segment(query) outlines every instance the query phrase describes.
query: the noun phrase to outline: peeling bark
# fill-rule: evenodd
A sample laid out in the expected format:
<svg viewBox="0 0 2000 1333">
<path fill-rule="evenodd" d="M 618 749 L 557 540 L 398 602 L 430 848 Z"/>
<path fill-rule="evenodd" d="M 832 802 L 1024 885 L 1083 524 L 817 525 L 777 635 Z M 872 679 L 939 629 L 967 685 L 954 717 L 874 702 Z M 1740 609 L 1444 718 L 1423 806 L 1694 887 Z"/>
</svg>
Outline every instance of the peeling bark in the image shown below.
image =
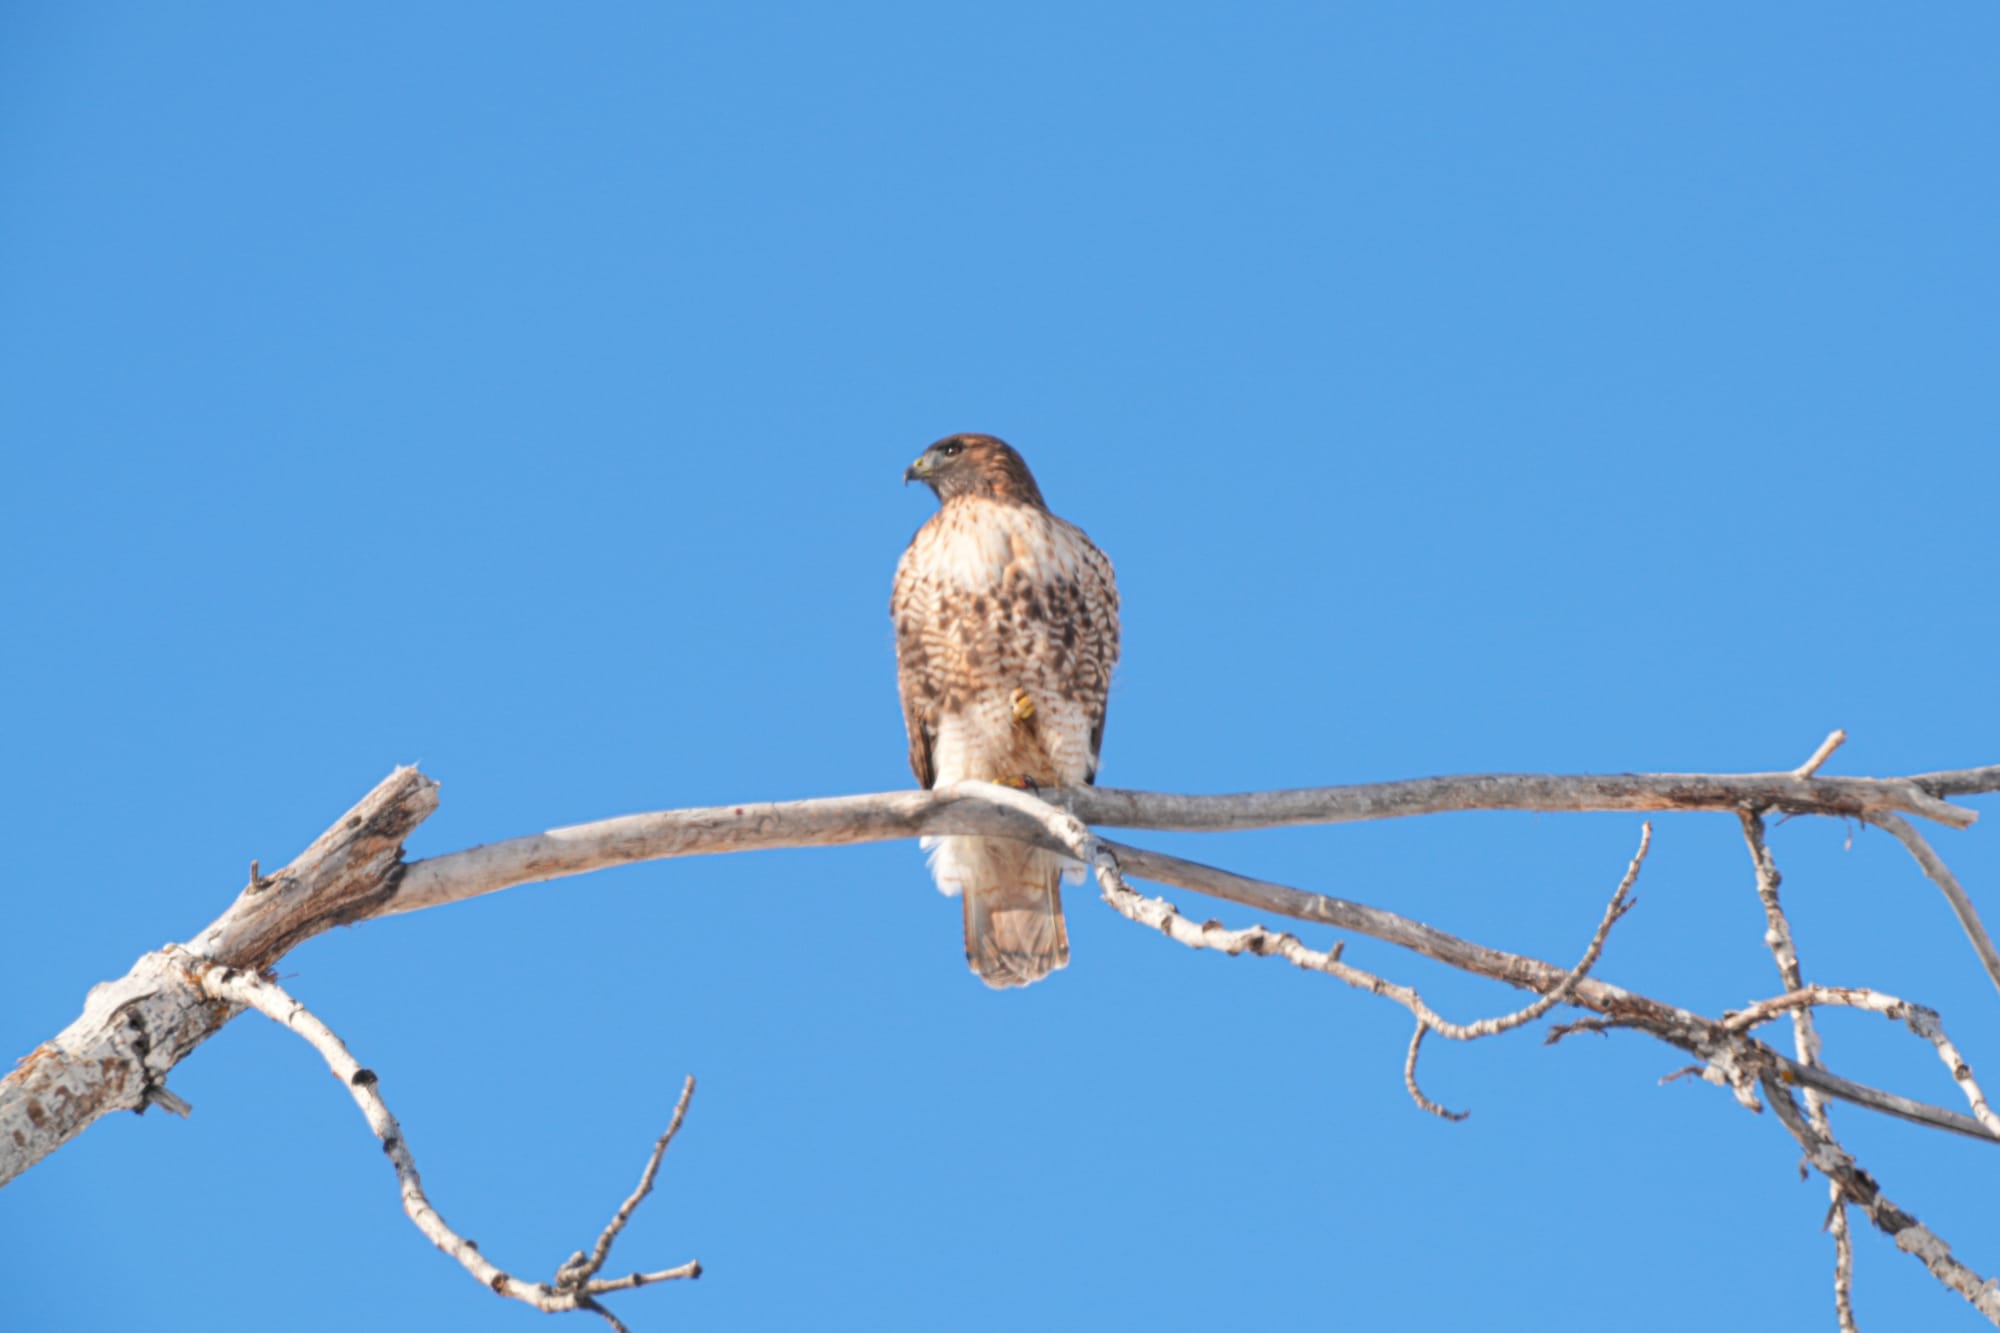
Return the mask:
<svg viewBox="0 0 2000 1333">
<path fill-rule="evenodd" d="M 208 996 L 166 949 L 142 956 L 125 976 L 91 988 L 81 1015 L 54 1038 L 38 1047 L 0 1082 L 0 1185 L 4 1185 L 108 1112 L 160 1105 L 185 1113 L 185 1103 L 166 1090 L 166 1074 L 236 1013 Z M 338 924 L 357 919 L 393 894 L 402 872 L 402 842 L 437 807 L 436 784 L 412 767 L 391 774 L 281 872 L 253 880 L 217 920 L 181 948 L 202 958 L 255 972 L 269 966 L 296 944 Z"/>
</svg>

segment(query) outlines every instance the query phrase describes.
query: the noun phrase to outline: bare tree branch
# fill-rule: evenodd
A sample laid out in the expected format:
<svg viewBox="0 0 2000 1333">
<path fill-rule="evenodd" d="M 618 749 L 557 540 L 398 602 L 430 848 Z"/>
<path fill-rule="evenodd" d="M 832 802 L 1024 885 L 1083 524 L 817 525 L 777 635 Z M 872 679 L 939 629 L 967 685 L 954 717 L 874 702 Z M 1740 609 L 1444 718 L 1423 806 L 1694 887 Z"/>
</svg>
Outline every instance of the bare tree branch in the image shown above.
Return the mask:
<svg viewBox="0 0 2000 1333">
<path fill-rule="evenodd" d="M 1632 905 L 1627 897 L 1651 844 L 1651 825 L 1642 827 L 1641 843 L 1579 962 L 1545 989 L 1539 999 L 1516 1011 L 1463 1024 L 1444 1019 L 1428 1006 L 1414 988 L 1400 985 L 1343 961 L 1338 947 L 1323 953 L 1307 948 L 1295 936 L 1258 926 L 1231 930 L 1212 920 L 1195 926 L 1170 901 L 1145 898 L 1131 891 L 1121 877 L 1105 898 L 1116 911 L 1137 923 L 1146 925 L 1189 947 L 1227 953 L 1282 957 L 1305 970 L 1325 972 L 1357 989 L 1388 998 L 1408 1009 L 1417 1020 L 1418 1032 L 1412 1042 L 1404 1076 L 1418 1105 L 1448 1119 L 1464 1119 L 1464 1114 L 1442 1112 L 1414 1087 L 1415 1056 L 1424 1032 L 1433 1031 L 1455 1041 L 1475 1040 L 1508 1032 L 1538 1019 L 1558 1004 L 1567 1001 L 1597 961 L 1610 930 Z M 1098 841 L 1098 846 L 1109 849 L 1114 867 L 1131 851 L 1133 863 L 1151 863 L 1157 855 Z M 1416 925 L 1396 918 L 1401 925 Z"/>
<path fill-rule="evenodd" d="M 1808 759 L 1798 768 L 1793 771 L 1793 776 L 1800 779 L 1811 778 L 1818 770 L 1847 739 L 1847 733 L 1842 729 L 1837 728 L 1828 735 Z"/>
<path fill-rule="evenodd" d="M 974 832 L 1048 840 L 1039 821 L 971 794 L 918 791 L 633 816 L 493 845 L 405 866 L 389 850 L 435 806 L 435 783 L 412 769 L 398 770 L 283 872 L 253 880 L 222 918 L 187 944 L 189 951 L 232 966 L 262 966 L 281 948 L 365 911 L 383 915 L 451 901 L 520 883 L 643 859 L 767 847 L 846 843 L 935 832 Z M 154 1103 L 165 1072 L 225 1020 L 161 955 L 148 955 L 125 977 L 98 989 L 80 1020 L 0 1082 L 0 1185 L 104 1113 Z M 1797 779 L 1787 774 L 1725 777 L 1431 779 L 1369 787 L 1321 789 L 1323 819 L 1377 818 L 1428 808 L 1465 809 L 1482 800 L 1512 808 L 1601 808 L 1604 800 L 1677 800 L 1699 809 L 1767 796 L 1775 783 L 1799 794 L 1789 806 L 1842 814 L 1907 803 L 1910 779 Z M 1455 966 L 1545 995 L 1565 973 L 1553 965 L 1477 945 L 1380 909 L 1258 881 L 1157 853 L 1106 843 L 1135 874 L 1286 915 L 1369 934 Z M 1231 799 L 1082 791 L 1053 793 L 1083 803 L 1107 796 L 1117 818 L 1210 826 L 1235 803 L 1237 823 L 1303 818 L 1300 792 Z M 1793 1073 L 1811 1086 L 1890 1114 L 1985 1139 L 1989 1134 L 1971 1118 L 1803 1067 Z M 1589 980 L 1577 992 L 1600 1014 L 1637 1016 L 1664 1030 L 1695 1031 L 1698 1016 Z M 2000 787 L 2000 766 L 1937 777 L 1955 793 Z M 1972 813 L 1945 806 L 1964 824 Z"/>
<path fill-rule="evenodd" d="M 1460 1122 L 1469 1117 L 1470 1111 L 1452 1111 L 1433 1101 L 1423 1093 L 1417 1079 L 1416 1070 L 1420 1047 L 1425 1035 L 1433 1029 L 1421 1019 L 1417 1023 L 1407 1050 L 1403 1072 L 1406 1089 L 1413 1100 L 1420 1109 L 1447 1121 Z"/>
<path fill-rule="evenodd" d="M 9 1181 L 106 1113 L 180 1101 L 164 1091 L 165 1074 L 234 1015 L 191 983 L 179 958 L 163 950 L 143 956 L 124 977 L 92 988 L 80 1018 L 32 1052 L 0 1082 L 0 1186 Z M 365 913 L 395 892 L 404 838 L 437 807 L 436 784 L 412 767 L 395 770 L 283 870 L 269 877 L 254 876 L 225 913 L 188 946 L 190 952 L 230 967 L 263 968 L 301 940 Z"/>
<path fill-rule="evenodd" d="M 1871 1176 L 1859 1168 L 1852 1157 L 1813 1127 L 1776 1071 L 1763 1075 L 1764 1092 L 1782 1123 L 1804 1149 L 1808 1161 L 1842 1191 L 1843 1198 L 1859 1207 L 1874 1225 L 1893 1240 L 1898 1249 L 1916 1256 L 1941 1283 L 1964 1298 L 1991 1322 L 2000 1325 L 2000 1284 L 1980 1276 L 1952 1255 L 1951 1248 L 1915 1218 L 1886 1199 Z"/>
<path fill-rule="evenodd" d="M 1836 1232 L 1836 1314 L 1844 1333 L 1855 1329 L 1851 1298 L 1852 1248 L 1843 1205 L 1852 1200 L 1902 1248 L 1917 1254 L 1938 1279 L 1964 1296 L 1992 1320 L 2000 1324 L 2000 1296 L 1952 1255 L 1947 1245 L 1889 1203 L 1832 1138 L 1824 1103 L 1811 1091 L 1811 1110 L 1802 1113 L 1778 1069 L 1789 1063 L 1761 1043 L 1737 1047 L 1730 1042 L 1749 1025 L 1696 1023 L 1707 1031 L 1649 1022 L 1636 1011 L 1615 1015 L 1615 1024 L 1642 1028 L 1703 1058 L 1702 1076 L 1731 1087 L 1742 1105 L 1760 1109 L 1748 1082 L 1754 1079 L 1835 1192 L 1829 1224 Z M 1280 954 L 1299 965 L 1350 977 L 1366 976 L 1331 954 L 1315 955 L 1290 935 L 1273 935 L 1260 927 L 1228 932 L 1212 922 L 1196 928 L 1164 900 L 1145 901 L 1125 886 L 1117 853 L 1076 818 L 1021 792 L 964 782 L 958 786 L 1039 819 L 1050 834 L 1095 873 L 1104 898 L 1122 913 L 1191 946 Z M 1779 876 L 1763 840 L 1762 819 L 1745 812 L 1742 823 L 1757 866 L 1759 893 L 1767 909 L 1768 939 L 1787 983 L 1799 986 L 1799 966 L 1777 895 Z M 1416 1065 L 1423 1038 L 1433 1026 L 1413 992 L 1370 976 L 1368 989 L 1408 1003 L 1419 1016 L 1402 1069 L 1407 1090 L 1420 1108 L 1450 1121 L 1465 1118 L 1426 1097 L 1416 1079 Z M 1544 991 L 1548 1001 L 1582 989 L 1582 974 L 1597 955 L 1644 858 L 1650 839 L 1650 826 L 1582 963 Z M 1970 1073 L 1933 1020 L 1925 1028 L 1972 1099 L 1983 1129 L 1992 1134 L 1995 1128 Z M 1793 1006 L 1802 1069 L 1815 1069 L 1819 1049 L 1807 1005 Z M 1898 1004 L 1896 1017 L 1904 1017 L 1908 1008 Z"/>
<path fill-rule="evenodd" d="M 1953 874 L 1931 846 L 1913 826 L 1895 814 L 1885 813 L 1867 817 L 1868 821 L 1890 833 L 1902 843 L 1930 879 L 1944 894 L 1955 916 L 1996 988 L 2000 988 L 2000 953 L 1981 921 L 1968 896 Z"/>
<path fill-rule="evenodd" d="M 1935 797 L 1989 793 L 2000 789 L 2000 764 L 1973 768 L 1941 771 L 1917 775 L 1907 779 L 1911 784 Z"/>
<path fill-rule="evenodd" d="M 1091 825 L 1178 831 L 1225 831 L 1308 824 L 1334 824 L 1473 810 L 1562 812 L 1771 810 L 1861 818 L 1902 812 L 1958 828 L 1970 827 L 1977 813 L 1940 800 L 1913 779 L 1804 778 L 1787 773 L 1735 775 L 1471 775 L 1374 784 L 1219 795 L 1183 795 L 1088 787 L 1045 790 L 1042 795 Z M 374 911 L 379 917 L 436 906 L 519 885 L 647 860 L 754 850 L 832 845 L 946 834 L 985 834 L 1039 840 L 1040 828 L 1032 819 L 949 789 L 694 808 L 634 815 L 561 828 L 411 863 L 393 895 Z M 2000 790 L 2000 767 L 1967 772 L 1991 777 L 1954 783 L 1953 794 Z"/>
<path fill-rule="evenodd" d="M 574 1289 L 591 1281 L 607 1261 L 611 1247 L 640 1204 L 651 1192 L 662 1160 L 683 1122 L 695 1088 L 695 1078 L 690 1074 L 686 1079 L 667 1128 L 656 1141 L 637 1186 L 621 1205 L 603 1231 L 589 1256 L 577 1251 L 558 1272 L 557 1286 Z M 600 1291 L 620 1290 L 669 1277 L 699 1277 L 700 1264 L 691 1264 L 692 1272 L 670 1271 L 663 1275 L 633 1275 L 601 1284 Z"/>
<path fill-rule="evenodd" d="M 1754 1111 L 1768 1098 L 1835 1189 L 1985 1312 L 1991 1300 L 1939 1240 L 1885 1203 L 1832 1137 L 1822 1098 L 1833 1098 L 1991 1143 L 2000 1141 L 2000 1121 L 1933 1012 L 1876 992 L 1805 984 L 1776 893 L 1779 879 L 1762 837 L 1768 812 L 1856 817 L 1895 835 L 1945 894 L 1997 986 L 2000 958 L 1957 880 L 1908 818 L 1967 828 L 1976 816 L 1943 798 L 2000 790 L 2000 765 L 1887 779 L 1818 777 L 1841 734 L 1836 733 L 1797 771 L 1765 774 L 1487 775 L 1221 796 L 1192 796 L 1083 788 L 1033 794 L 971 782 L 944 789 L 660 812 L 561 829 L 404 865 L 401 843 L 436 804 L 435 784 L 413 769 L 398 770 L 283 871 L 266 877 L 253 860 L 249 883 L 219 919 L 187 943 L 144 956 L 125 977 L 93 989 L 81 1017 L 0 1081 L 0 1185 L 111 1109 L 188 1108 L 164 1086 L 165 1073 L 248 1003 L 313 1038 L 324 1027 L 257 974 L 292 947 L 331 926 L 436 906 L 512 886 L 639 860 L 958 833 L 1017 838 L 1064 850 L 1088 863 L 1114 909 L 1190 947 L 1276 956 L 1402 1005 L 1416 1018 L 1404 1079 L 1420 1107 L 1451 1117 L 1416 1085 L 1415 1059 L 1429 1031 L 1463 1041 L 1514 1029 L 1565 1003 L 1593 1014 L 1550 1033 L 1631 1028 L 1695 1055 L 1693 1071 Z M 1383 819 L 1457 810 L 1707 810 L 1739 813 L 1758 871 L 1770 942 L 1786 993 L 1714 1020 L 1590 976 L 1646 855 L 1651 826 L 1581 960 L 1571 969 L 1475 943 L 1376 907 L 1275 884 L 1097 837 L 1090 824 L 1204 831 Z M 1127 873 L 1277 914 L 1356 932 L 1530 992 L 1536 998 L 1513 1013 L 1461 1024 L 1437 1015 L 1414 990 L 1276 931 L 1191 922 L 1171 903 L 1132 891 Z M 1900 1020 L 1932 1045 L 1974 1110 L 1969 1116 L 1849 1080 L 1823 1068 L 1810 1010 L 1824 1004 L 1866 1009 Z M 434 1220 L 462 1264 L 539 1308 L 587 1309 L 622 1329 L 598 1295 L 698 1273 L 696 1265 L 612 1279 L 597 1278 L 614 1238 L 648 1190 L 685 1112 L 691 1081 L 639 1184 L 588 1255 L 574 1254 L 547 1284 L 527 1284 L 498 1271 Z M 1851 1246 L 1836 1208 L 1836 1290 L 1844 1328 L 1851 1324 Z M 1796 1060 L 1759 1041 L 1753 1029 L 1780 1014 L 1793 1015 Z M 371 1111 L 372 1075 L 349 1087 L 385 1134 L 402 1142 L 385 1107 Z M 405 1197 L 414 1217 L 435 1218 L 408 1165 Z"/>
<path fill-rule="evenodd" d="M 405 1213 L 428 1240 L 455 1260 L 485 1288 L 548 1313 L 583 1310 L 600 1315 L 621 1331 L 625 1327 L 594 1299 L 600 1295 L 657 1282 L 700 1276 L 699 1262 L 607 1281 L 595 1280 L 614 1239 L 651 1186 L 661 1158 L 681 1123 L 693 1090 L 693 1078 L 687 1079 L 669 1127 L 653 1148 L 638 1190 L 620 1207 L 587 1260 L 580 1252 L 562 1266 L 553 1283 L 530 1283 L 510 1275 L 489 1261 L 476 1244 L 451 1228 L 431 1202 L 423 1186 L 404 1133 L 382 1097 L 376 1073 L 360 1065 L 337 1035 L 298 1001 L 274 983 L 249 972 L 211 964 L 189 953 L 175 951 L 206 994 L 225 1005 L 253 1008 L 303 1038 L 323 1057 L 334 1076 L 347 1088 L 395 1168 Z"/>
<path fill-rule="evenodd" d="M 1334 824 L 1456 811 L 1774 810 L 1855 817 L 1879 824 L 1903 840 L 1948 897 L 1996 986 L 2000 988 L 2000 956 L 1956 882 L 1898 810 L 1961 828 L 1970 826 L 1977 813 L 1943 802 L 1909 779 L 1818 778 L 1793 773 L 1741 775 L 1479 775 L 1353 786 L 1196 796 L 1082 787 L 1042 793 L 1087 824 L 1185 831 L 1221 831 L 1303 824 Z M 500 842 L 410 864 L 394 895 L 375 909 L 382 916 L 437 906 L 522 884 L 650 859 L 956 833 L 986 833 L 1048 843 L 1050 836 L 1022 811 L 974 798 L 961 788 L 702 808 L 621 817 Z M 2000 789 L 2000 765 L 1992 781 Z"/>
<path fill-rule="evenodd" d="M 1853 1307 L 1853 1274 L 1854 1262 L 1852 1232 L 1845 1204 L 1837 1199 L 1830 1207 L 1827 1228 L 1835 1243 L 1834 1287 L 1837 1326 L 1840 1333 L 1859 1333 Z"/>
<path fill-rule="evenodd" d="M 1766 916 L 1765 941 L 1785 985 L 1794 992 L 1803 987 L 1802 972 L 1788 919 L 1783 911 L 1779 891 L 1782 880 L 1766 841 L 1764 819 L 1758 814 L 1746 811 L 1738 813 L 1756 874 L 1757 891 Z M 1852 1302 L 1853 1242 L 1843 1194 L 1838 1184 L 1829 1181 L 1830 1203 L 1827 1226 L 1835 1245 L 1834 1279 L 1836 1319 L 1842 1333 L 1858 1333 Z M 1792 1007 L 1795 1052 L 1801 1064 L 1816 1068 L 1820 1063 L 1821 1046 L 1809 1004 Z M 1808 1087 L 1803 1098 L 1807 1120 L 1828 1142 L 1834 1139 L 1824 1094 Z M 1845 738 L 1845 731 L 1835 730 L 1800 770 L 1803 777 L 1818 767 Z"/>
<path fill-rule="evenodd" d="M 1903 778 L 1801 777 L 1792 772 L 1731 775 L 1680 774 L 1558 775 L 1514 774 L 1448 776 L 1394 782 L 1226 795 L 1182 796 L 1093 787 L 1065 795 L 1065 804 L 1092 825 L 1191 831 L 1223 831 L 1284 825 L 1340 823 L 1474 810 L 1538 811 L 1543 813 L 1709 811 L 1766 808 L 1790 813 L 1859 817 L 1883 811 L 1929 819 L 1953 828 L 1971 827 L 1977 813 L 1947 803 L 1916 781 Z M 1969 772 L 1954 794 L 2000 789 L 2000 767 Z"/>
<path fill-rule="evenodd" d="M 1420 1109 L 1454 1122 L 1468 1118 L 1470 1111 L 1451 1111 L 1432 1101 L 1422 1092 L 1415 1075 L 1421 1042 L 1428 1031 L 1436 1030 L 1455 1039 L 1468 1040 L 1497 1035 L 1536 1020 L 1567 999 L 1597 961 L 1612 927 L 1634 903 L 1627 898 L 1651 844 L 1652 824 L 1642 824 L 1641 844 L 1612 898 L 1581 960 L 1570 970 L 1561 983 L 1530 1004 L 1511 1013 L 1482 1020 L 1453 1030 L 1450 1026 L 1438 1026 L 1420 1013 L 1407 1053 L 1404 1068 L 1405 1087 Z M 1393 993 L 1401 989 L 1382 982 L 1377 993 Z M 1413 989 L 1407 993 L 1413 1008 L 1420 1004 Z"/>
<path fill-rule="evenodd" d="M 1561 983 L 1566 970 L 1544 961 L 1478 944 L 1383 909 L 1239 875 L 1158 852 L 1106 841 L 1104 845 L 1133 876 L 1185 888 L 1276 914 L 1350 930 L 1405 948 L 1454 968 L 1541 994 Z M 1771 1052 L 1794 1081 L 1871 1110 L 1989 1142 L 2000 1142 L 1973 1118 L 1800 1064 Z M 1632 1027 L 1662 1035 L 1675 1034 L 1683 1050 L 1714 1025 L 1700 1015 L 1589 977 L 1578 983 L 1572 1003 L 1609 1017 L 1613 1026 Z M 1603 1030 L 1603 1023 L 1573 1025 L 1580 1030 Z"/>
<path fill-rule="evenodd" d="M 1967 1062 L 1945 1032 L 1937 1011 L 1867 988 L 1806 985 L 1795 990 L 1750 1005 L 1725 1017 L 1723 1026 L 1733 1031 L 1746 1031 L 1787 1011 L 1798 1017 L 1816 1006 L 1843 1007 L 1875 1013 L 1901 1024 L 1931 1046 L 1967 1100 L 1977 1121 L 1994 1137 L 2000 1140 L 2000 1115 L 1993 1110 Z"/>
</svg>

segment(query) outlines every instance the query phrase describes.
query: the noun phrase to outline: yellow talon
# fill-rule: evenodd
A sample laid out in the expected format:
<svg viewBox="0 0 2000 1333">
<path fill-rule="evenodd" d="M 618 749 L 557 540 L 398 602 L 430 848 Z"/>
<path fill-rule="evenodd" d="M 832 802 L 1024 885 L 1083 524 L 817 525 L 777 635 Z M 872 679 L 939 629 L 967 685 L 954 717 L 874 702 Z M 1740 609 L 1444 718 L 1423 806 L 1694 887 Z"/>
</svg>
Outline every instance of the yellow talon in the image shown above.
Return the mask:
<svg viewBox="0 0 2000 1333">
<path fill-rule="evenodd" d="M 1025 722 L 1033 716 L 1035 709 L 1033 700 L 1024 689 L 1017 687 L 1013 691 L 1011 697 L 1013 715 L 1017 722 Z"/>
</svg>

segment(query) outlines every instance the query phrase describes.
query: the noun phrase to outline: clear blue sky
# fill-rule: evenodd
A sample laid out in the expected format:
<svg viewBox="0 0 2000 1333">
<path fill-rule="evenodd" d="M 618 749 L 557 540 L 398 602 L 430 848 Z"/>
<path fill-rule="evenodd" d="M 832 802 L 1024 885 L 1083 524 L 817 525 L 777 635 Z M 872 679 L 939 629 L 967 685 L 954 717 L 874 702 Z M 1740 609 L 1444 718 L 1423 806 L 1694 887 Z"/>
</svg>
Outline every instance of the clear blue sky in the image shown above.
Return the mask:
<svg viewBox="0 0 2000 1333">
<path fill-rule="evenodd" d="M 907 786 L 886 603 L 893 562 L 932 502 L 898 475 L 924 443 L 955 429 L 1001 433 L 1116 562 L 1127 610 L 1102 780 L 1122 787 L 1223 790 L 1489 770 L 1754 770 L 1794 766 L 1836 724 L 1854 733 L 1830 771 L 1879 774 L 1995 762 L 2000 402 L 2000 10 L 1831 4 L 1746 6 L 23 5 L 0 10 L 0 431 L 9 904 L 0 1055 L 20 1055 L 75 1016 L 87 987 L 221 911 L 254 858 L 281 865 L 394 765 L 417 761 L 444 785 L 416 855 L 634 810 Z M 1643 1037 L 1429 1047 L 1428 1091 L 1474 1116 L 1454 1127 L 1416 1112 L 1401 1089 L 1404 1012 L 1271 962 L 1189 954 L 1072 895 L 1073 966 L 1025 994 L 982 989 L 910 843 L 643 865 L 318 938 L 285 961 L 286 980 L 379 1071 L 443 1213 L 513 1272 L 545 1277 L 626 1191 L 686 1072 L 703 1079 L 688 1126 L 617 1264 L 707 1263 L 702 1282 L 622 1299 L 638 1329 L 1344 1326 L 1521 1329 L 1832 1328 L 1824 1194 L 1779 1126 L 1698 1083 L 1655 1084 L 1684 1060 Z M 109 1118 L 0 1195 L 10 1328 L 546 1328 L 478 1290 L 400 1218 L 391 1174 L 350 1103 L 300 1041 L 248 1016 L 174 1073 L 196 1115 Z M 1636 817 L 1485 816 L 1154 844 L 1395 909 L 1491 943 L 1565 961 L 1577 954 L 1639 835 Z M 2000 1091 L 2000 1006 L 1931 888 L 1883 835 L 1797 820 L 1773 831 L 1809 975 L 1929 1002 Z M 1670 817 L 1601 975 L 1712 1012 L 1777 989 L 1734 820 Z M 1999 1152 L 1843 1110 L 1835 1118 L 1865 1167 L 1984 1273 L 2000 1273 Z M 1982 1326 L 1910 1259 L 1863 1231 L 1856 1298 L 1866 1328 Z M 1825 1022 L 1841 1071 L 1951 1105 L 1937 1061 L 1876 1018 Z M 1517 1000 L 1361 941 L 1350 950 L 1465 1019 Z M 1939 844 L 2000 919 L 2000 800 Z"/>
</svg>

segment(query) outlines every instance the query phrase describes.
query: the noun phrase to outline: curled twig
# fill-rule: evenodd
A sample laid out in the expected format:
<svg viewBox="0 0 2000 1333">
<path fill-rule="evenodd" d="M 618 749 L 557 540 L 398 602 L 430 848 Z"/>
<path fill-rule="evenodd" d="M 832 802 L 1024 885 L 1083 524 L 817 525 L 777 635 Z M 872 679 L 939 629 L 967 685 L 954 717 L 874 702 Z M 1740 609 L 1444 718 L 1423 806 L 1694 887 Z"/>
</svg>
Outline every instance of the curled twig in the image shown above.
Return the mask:
<svg viewBox="0 0 2000 1333">
<path fill-rule="evenodd" d="M 1464 1121 L 1470 1115 L 1470 1111 L 1452 1111 L 1429 1099 L 1422 1091 L 1415 1075 L 1420 1047 L 1425 1034 L 1431 1030 L 1428 1024 L 1419 1019 L 1407 1050 L 1404 1068 L 1404 1080 L 1408 1093 L 1420 1108 L 1440 1118 L 1454 1122 Z"/>
</svg>

